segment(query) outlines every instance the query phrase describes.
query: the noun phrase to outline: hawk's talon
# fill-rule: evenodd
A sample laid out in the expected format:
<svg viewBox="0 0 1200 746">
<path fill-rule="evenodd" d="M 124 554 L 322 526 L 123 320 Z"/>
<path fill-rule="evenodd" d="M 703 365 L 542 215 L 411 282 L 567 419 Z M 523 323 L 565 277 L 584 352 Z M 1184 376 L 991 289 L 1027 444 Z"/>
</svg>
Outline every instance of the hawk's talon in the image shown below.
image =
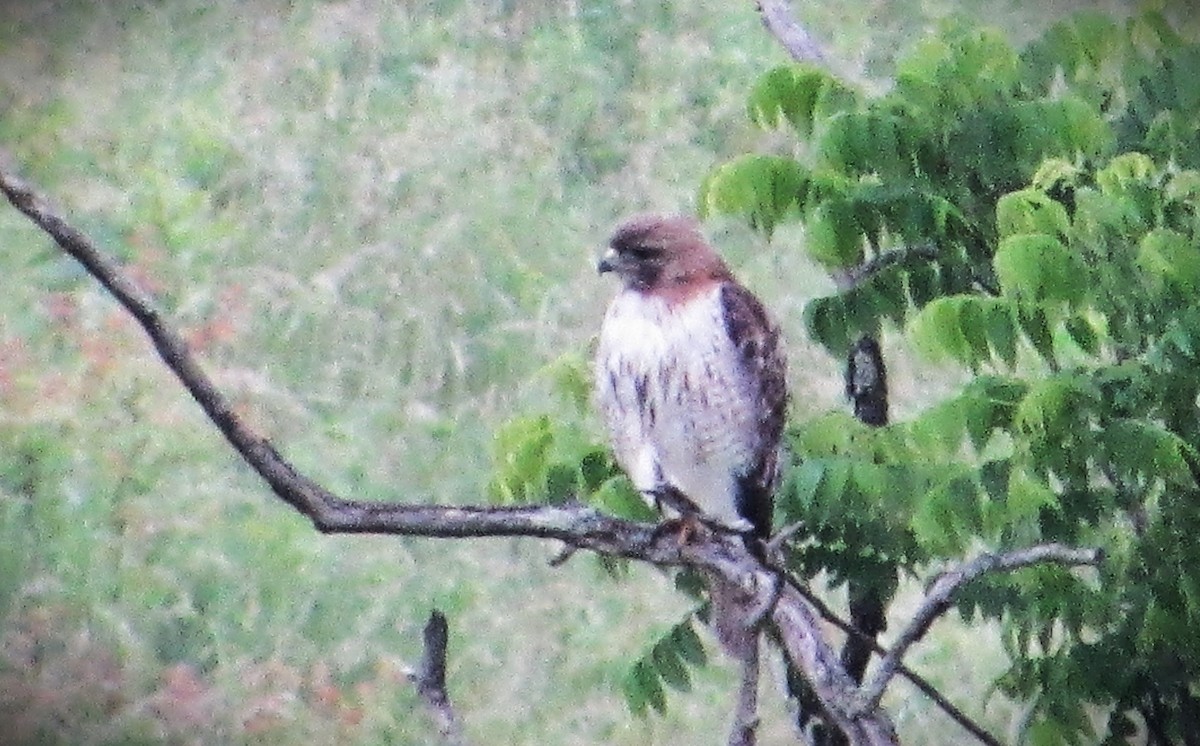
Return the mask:
<svg viewBox="0 0 1200 746">
<path fill-rule="evenodd" d="M 696 514 L 689 513 L 676 517 L 664 519 L 653 530 L 652 535 L 655 540 L 672 531 L 677 532 L 676 541 L 680 547 L 690 543 L 693 536 L 700 536 L 708 529 Z"/>
</svg>

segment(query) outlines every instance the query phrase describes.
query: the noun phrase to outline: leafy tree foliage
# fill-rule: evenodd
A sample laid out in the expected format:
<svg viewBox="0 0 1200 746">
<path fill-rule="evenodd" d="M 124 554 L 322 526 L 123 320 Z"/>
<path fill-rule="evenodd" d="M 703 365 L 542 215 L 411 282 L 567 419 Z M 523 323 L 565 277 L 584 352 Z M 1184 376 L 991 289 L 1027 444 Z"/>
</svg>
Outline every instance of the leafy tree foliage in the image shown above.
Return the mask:
<svg viewBox="0 0 1200 746">
<path fill-rule="evenodd" d="M 717 168 L 703 184 L 702 202 L 709 211 L 739 214 L 768 234 L 784 220 L 804 222 L 807 252 L 842 281 L 840 293 L 811 301 L 806 312 L 810 333 L 837 356 L 856 336 L 893 324 L 933 357 L 964 366 L 976 375 L 959 393 L 911 421 L 876 430 L 838 414 L 794 427 L 795 460 L 779 505 L 786 521 L 803 519 L 813 527 L 809 541 L 791 551 L 796 569 L 883 584 L 979 546 L 1005 548 L 1050 541 L 1104 546 L 1109 559 L 1096 577 L 1046 567 L 974 585 L 960 610 L 1002 620 L 1011 667 L 998 684 L 1034 708 L 1026 735 L 1034 742 L 1078 742 L 1092 734 L 1088 703 L 1111 711 L 1102 738 L 1128 735 L 1137 712 L 1157 739 L 1176 741 L 1196 732 L 1200 653 L 1193 631 L 1200 617 L 1197 366 L 1200 349 L 1200 315 L 1192 302 L 1200 288 L 1199 80 L 1200 46 L 1179 36 L 1160 16 L 1149 12 L 1121 25 L 1091 13 L 1060 24 L 1019 53 L 991 32 L 950 26 L 899 63 L 893 89 L 877 98 L 860 95 L 812 67 L 782 67 L 767 73 L 750 94 L 750 116 L 759 126 L 789 128 L 798 138 L 794 154 L 745 156 Z"/>
<path fill-rule="evenodd" d="M 895 328 L 935 360 L 964 367 L 974 375 L 959 392 L 908 421 L 873 429 L 840 412 L 792 425 L 789 435 L 793 459 L 777 502 L 777 526 L 804 520 L 807 532 L 788 549 L 788 564 L 802 578 L 828 577 L 877 587 L 886 598 L 903 576 L 924 577 L 942 561 L 985 548 L 1008 549 L 1044 542 L 1102 546 L 1108 558 L 1098 573 L 1043 566 L 976 582 L 959 599 L 961 614 L 1000 620 L 1010 665 L 997 686 L 1032 709 L 1022 737 L 1033 743 L 1121 742 L 1142 721 L 1154 740 L 1176 742 L 1200 733 L 1200 539 L 1200 417 L 1200 307 L 1200 82 L 1200 45 L 1179 35 L 1161 15 L 1150 11 L 1121 24 L 1090 12 L 1059 24 L 1019 52 L 994 32 L 949 24 L 899 62 L 889 92 L 867 96 L 814 67 L 787 65 L 767 72 L 750 92 L 748 114 L 755 125 L 795 135 L 786 152 L 748 154 L 716 167 L 700 188 L 702 210 L 741 216 L 769 236 L 782 222 L 801 221 L 805 230 L 804 250 L 835 277 L 839 292 L 810 301 L 805 315 L 810 334 L 839 360 L 858 336 Z M 498 441 L 496 493 L 506 499 L 542 499 L 582 494 L 619 513 L 636 513 L 640 506 L 597 442 L 545 417 L 514 422 Z M 624 688 L 634 710 L 663 706 L 662 683 L 686 689 L 685 663 L 694 663 L 689 616 L 634 666 Z M 578 360 L 558 373 L 578 403 L 586 389 Z"/>
</svg>

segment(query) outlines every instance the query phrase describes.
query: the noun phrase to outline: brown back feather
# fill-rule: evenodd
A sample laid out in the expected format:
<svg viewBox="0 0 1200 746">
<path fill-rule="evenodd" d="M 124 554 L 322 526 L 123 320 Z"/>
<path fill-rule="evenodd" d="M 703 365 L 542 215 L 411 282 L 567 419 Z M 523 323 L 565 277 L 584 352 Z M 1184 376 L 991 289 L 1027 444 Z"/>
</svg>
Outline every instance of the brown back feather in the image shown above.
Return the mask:
<svg viewBox="0 0 1200 746">
<path fill-rule="evenodd" d="M 786 382 L 786 362 L 781 345 L 780 331 L 771 321 L 760 301 L 744 287 L 733 282 L 723 285 L 722 292 L 725 325 L 758 400 L 760 446 L 757 450 L 757 457 L 740 480 L 742 489 L 739 511 L 755 528 L 755 533 L 762 537 L 770 535 L 774 493 L 779 477 L 780 442 L 784 428 L 788 398 Z"/>
</svg>

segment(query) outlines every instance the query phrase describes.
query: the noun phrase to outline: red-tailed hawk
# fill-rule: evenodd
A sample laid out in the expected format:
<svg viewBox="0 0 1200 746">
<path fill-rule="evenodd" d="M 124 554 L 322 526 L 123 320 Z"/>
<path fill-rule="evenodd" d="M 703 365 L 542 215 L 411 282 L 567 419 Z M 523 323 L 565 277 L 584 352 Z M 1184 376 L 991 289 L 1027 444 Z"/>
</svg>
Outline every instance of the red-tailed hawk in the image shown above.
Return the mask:
<svg viewBox="0 0 1200 746">
<path fill-rule="evenodd" d="M 761 537 L 769 535 L 786 403 L 785 363 L 778 330 L 757 298 L 734 279 L 727 266 L 703 238 L 695 221 L 682 216 L 648 216 L 630 219 L 616 230 L 598 269 L 619 275 L 623 286 L 607 310 L 602 327 L 595 366 L 597 400 L 611 438 L 616 460 L 640 492 L 660 507 L 664 505 L 684 514 L 698 510 L 704 521 Z"/>
</svg>

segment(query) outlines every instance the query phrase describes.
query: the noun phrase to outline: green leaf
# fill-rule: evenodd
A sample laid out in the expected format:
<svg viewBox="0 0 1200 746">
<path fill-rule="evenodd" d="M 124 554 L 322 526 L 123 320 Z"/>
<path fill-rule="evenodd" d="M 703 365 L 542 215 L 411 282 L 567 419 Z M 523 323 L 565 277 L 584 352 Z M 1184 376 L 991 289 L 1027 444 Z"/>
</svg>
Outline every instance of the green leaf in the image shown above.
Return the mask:
<svg viewBox="0 0 1200 746">
<path fill-rule="evenodd" d="M 1092 187 L 1082 187 L 1075 192 L 1076 208 L 1074 223 L 1083 230 L 1084 235 L 1110 235 L 1123 239 L 1135 240 L 1147 229 L 1147 218 L 1143 214 L 1135 200 L 1124 195 L 1106 193 Z"/>
<path fill-rule="evenodd" d="M 1031 185 L 1034 190 L 1047 193 L 1053 190 L 1073 190 L 1080 183 L 1083 173 L 1082 169 L 1073 162 L 1064 158 L 1051 157 L 1043 161 L 1031 178 Z"/>
<path fill-rule="evenodd" d="M 862 302 L 870 307 L 873 317 L 890 319 L 896 325 L 903 324 L 909 305 L 908 297 L 906 293 L 903 272 L 900 267 L 894 266 L 877 273 L 864 284 L 857 288 L 862 298 Z"/>
<path fill-rule="evenodd" d="M 752 226 L 770 236 L 777 225 L 809 204 L 815 186 L 809 171 L 794 159 L 779 156 L 747 155 L 724 164 L 713 170 L 702 184 L 698 201 L 700 213 L 704 215 L 711 213 L 733 215 L 745 218 Z"/>
<path fill-rule="evenodd" d="M 1168 284 L 1193 299 L 1200 294 L 1200 248 L 1195 241 L 1182 234 L 1172 230 L 1160 228 L 1145 235 L 1139 245 L 1137 264 L 1141 270 Z"/>
<path fill-rule="evenodd" d="M 545 499 L 548 504 L 562 504 L 579 497 L 580 477 L 579 466 L 571 463 L 559 462 L 549 465 L 545 473 Z"/>
<path fill-rule="evenodd" d="M 1179 47 L 1183 42 L 1179 35 L 1166 20 L 1161 13 L 1153 10 L 1148 10 L 1134 16 L 1131 20 L 1129 29 L 1131 40 L 1137 46 L 1149 52 L 1162 52 Z M 1152 4 L 1147 4 L 1147 8 L 1154 8 Z"/>
<path fill-rule="evenodd" d="M 891 474 L 884 468 L 878 464 L 862 461 L 852 461 L 850 464 L 851 482 L 864 501 L 868 505 L 879 505 L 883 499 L 887 490 L 891 487 Z"/>
<path fill-rule="evenodd" d="M 896 76 L 899 83 L 909 88 L 932 88 L 937 85 L 940 71 L 947 62 L 951 54 L 951 47 L 946 41 L 935 36 L 928 36 L 918 40 L 909 52 L 897 62 Z"/>
<path fill-rule="evenodd" d="M 635 665 L 635 678 L 643 689 L 643 693 L 650 706 L 660 714 L 665 713 L 667 707 L 665 693 L 661 681 L 656 672 L 647 662 L 643 661 Z"/>
<path fill-rule="evenodd" d="M 1071 20 L 1079 41 L 1079 48 L 1085 62 L 1093 68 L 1099 68 L 1120 51 L 1121 40 L 1119 28 L 1112 18 L 1093 10 L 1087 9 L 1074 15 Z"/>
<path fill-rule="evenodd" d="M 987 334 L 987 314 L 985 308 L 990 305 L 990 301 L 971 296 L 962 296 L 957 298 L 959 321 L 959 328 L 967 344 L 970 354 L 969 359 L 965 361 L 972 369 L 976 369 L 980 363 L 988 361 L 991 356 Z"/>
<path fill-rule="evenodd" d="M 707 656 L 701 641 L 692 625 L 692 617 L 690 616 L 674 627 L 671 633 L 671 639 L 682 659 L 693 666 L 698 667 L 707 665 Z"/>
<path fill-rule="evenodd" d="M 686 692 L 691 691 L 692 683 L 688 668 L 706 665 L 706 656 L 701 643 L 692 626 L 696 611 L 686 613 L 683 619 L 655 641 L 630 667 L 620 682 L 621 687 L 630 710 L 636 714 L 643 715 L 651 708 L 659 712 L 664 712 L 667 705 L 663 684 L 675 690 Z M 678 583 L 684 575 L 691 577 L 694 573 L 680 572 L 676 577 Z"/>
<path fill-rule="evenodd" d="M 599 489 L 606 479 L 616 475 L 617 470 L 606 448 L 594 448 L 583 455 L 580 460 L 579 469 L 584 488 L 589 494 Z"/>
<path fill-rule="evenodd" d="M 1003 425 L 1001 408 L 996 406 L 995 402 L 985 397 L 964 397 L 960 398 L 961 405 L 960 410 L 963 415 L 963 423 L 972 445 L 977 452 L 983 451 L 995 430 Z"/>
<path fill-rule="evenodd" d="M 1176 172 L 1172 174 L 1165 188 L 1164 193 L 1167 198 L 1172 201 L 1195 203 L 1200 197 L 1200 171 L 1188 169 Z"/>
<path fill-rule="evenodd" d="M 834 198 L 824 201 L 813 210 L 806 221 L 805 249 L 816 261 L 828 268 L 841 268 L 854 266 L 861 263 L 863 255 L 863 236 L 851 204 L 844 199 Z"/>
<path fill-rule="evenodd" d="M 833 354 L 839 356 L 844 355 L 849 348 L 852 337 L 862 332 L 854 327 L 853 320 L 849 315 L 844 295 L 832 295 L 813 299 L 806 305 L 804 313 L 805 326 L 811 336 Z"/>
<path fill-rule="evenodd" d="M 806 459 L 789 470 L 777 506 L 784 514 L 784 523 L 789 523 L 806 515 L 813 507 L 818 488 L 824 478 L 825 464 L 819 459 Z"/>
<path fill-rule="evenodd" d="M 1120 473 L 1131 476 L 1158 477 L 1171 484 L 1190 488 L 1196 486 L 1186 458 L 1196 459 L 1197 454 L 1194 448 L 1173 433 L 1155 424 L 1128 418 L 1117 418 L 1107 423 L 1100 437 L 1100 442 L 1105 446 L 1106 456 Z"/>
<path fill-rule="evenodd" d="M 1064 327 L 1073 342 L 1084 352 L 1090 355 L 1096 355 L 1100 350 L 1100 340 L 1095 328 L 1085 315 L 1073 315 L 1066 320 Z"/>
<path fill-rule="evenodd" d="M 1001 238 L 1024 234 L 1044 234 L 1058 238 L 1068 236 L 1071 226 L 1066 209 L 1059 203 L 1040 190 L 1034 189 L 1026 189 L 1004 195 L 997 204 L 996 211 L 998 230 Z"/>
<path fill-rule="evenodd" d="M 964 406 L 961 397 L 947 400 L 923 412 L 911 425 L 911 432 L 917 447 L 920 451 L 931 454 L 938 458 L 952 458 L 960 449 L 963 440 L 965 427 Z"/>
<path fill-rule="evenodd" d="M 1083 265 L 1052 235 L 1040 234 L 1015 234 L 1000 241 L 993 263 L 1004 294 L 1031 300 L 1059 300 L 1074 304 L 1083 297 L 1087 283 L 1087 273 Z"/>
<path fill-rule="evenodd" d="M 1133 187 L 1151 184 L 1158 179 L 1159 171 L 1151 158 L 1140 152 L 1131 152 L 1121 154 L 1113 158 L 1106 167 L 1097 172 L 1096 179 L 1104 192 L 1111 194 L 1119 194 Z"/>
<path fill-rule="evenodd" d="M 641 521 L 654 521 L 658 519 L 656 514 L 624 475 L 617 475 L 608 479 L 594 493 L 592 499 L 596 506 L 616 516 Z"/>
<path fill-rule="evenodd" d="M 1018 60 L 1015 52 L 1000 33 L 993 30 L 961 27 L 945 30 L 941 37 L 927 37 L 921 40 L 897 64 L 897 84 L 905 99 L 931 107 L 930 114 L 945 116 L 949 111 L 938 111 L 943 107 L 949 110 L 965 108 L 974 102 L 990 99 L 1011 90 L 1018 80 Z"/>
<path fill-rule="evenodd" d="M 1043 102 L 1029 109 L 1028 113 L 1049 136 L 1046 142 L 1040 143 L 1042 152 L 1032 151 L 1029 156 L 1039 159 L 1042 154 L 1050 154 L 1062 156 L 1074 156 L 1081 153 L 1094 158 L 1111 151 L 1115 139 L 1110 126 L 1098 109 L 1075 96 L 1069 95 L 1061 99 Z"/>
<path fill-rule="evenodd" d="M 906 274 L 905 278 L 909 296 L 914 307 L 921 309 L 937 297 L 940 293 L 938 270 L 933 264 L 923 264 L 911 268 Z"/>
<path fill-rule="evenodd" d="M 850 477 L 850 468 L 849 463 L 841 459 L 835 459 L 826 462 L 822 477 L 815 500 L 818 504 L 835 505 L 843 500 Z"/>
<path fill-rule="evenodd" d="M 842 412 L 832 412 L 809 420 L 797 430 L 794 442 L 798 451 L 806 455 L 823 456 L 848 455 L 851 451 L 855 438 L 863 436 L 864 426 L 850 414 Z"/>
<path fill-rule="evenodd" d="M 1041 437 L 1045 434 L 1054 435 L 1078 420 L 1094 402 L 1091 393 L 1085 389 L 1080 380 L 1070 375 L 1059 375 L 1036 382 L 1031 385 L 1017 406 L 1014 415 L 1014 424 L 1023 431 Z"/>
<path fill-rule="evenodd" d="M 1058 509 L 1059 505 L 1057 496 L 1051 488 L 1022 470 L 1016 468 L 1010 474 L 1006 504 L 1006 511 L 1009 522 L 1017 522 L 1037 518 L 1043 509 Z"/>
<path fill-rule="evenodd" d="M 1017 348 L 1016 344 L 1017 340 L 1015 315 L 1012 305 L 997 299 L 996 301 L 985 305 L 984 316 L 985 334 L 993 355 L 1002 361 L 1011 369 L 1016 363 Z"/>
<path fill-rule="evenodd" d="M 957 305 L 952 298 L 937 298 L 922 309 L 909 324 L 908 332 L 918 348 L 934 359 L 943 359 L 947 357 L 957 360 L 964 358 L 967 346 L 959 327 Z"/>
<path fill-rule="evenodd" d="M 1077 730 L 1069 725 L 1047 717 L 1040 717 L 1030 724 L 1026 732 L 1023 741 L 1028 743 L 1032 746 L 1060 746 L 1077 744 L 1080 742 Z"/>
<path fill-rule="evenodd" d="M 906 175 L 910 172 L 917 140 L 925 133 L 915 131 L 918 125 L 909 117 L 902 117 L 890 111 L 873 108 L 868 110 L 842 112 L 831 118 L 827 127 L 816 148 L 821 163 L 844 173 L 857 175 L 865 174 Z"/>
<path fill-rule="evenodd" d="M 705 597 L 706 587 L 705 581 L 698 571 L 693 568 L 681 568 L 675 573 L 673 585 L 677 591 L 694 600 L 700 600 Z"/>
<path fill-rule="evenodd" d="M 646 659 L 638 660 L 621 681 L 621 688 L 630 712 L 643 718 L 651 708 L 660 713 L 665 712 L 666 706 L 665 694 L 660 680 L 656 672 Z"/>
<path fill-rule="evenodd" d="M 918 505 L 910 522 L 910 527 L 918 543 L 934 554 L 948 555 L 960 552 L 965 544 L 978 529 L 978 498 L 977 489 L 969 478 L 954 479 L 931 490 Z"/>
<path fill-rule="evenodd" d="M 669 637 L 661 640 L 654 647 L 651 654 L 654 666 L 662 681 L 677 691 L 688 692 L 692 690 L 691 680 L 686 667 L 678 651 Z"/>
<path fill-rule="evenodd" d="M 1042 358 L 1048 362 L 1054 362 L 1053 338 L 1045 310 L 1038 306 L 1021 303 L 1017 307 L 1017 316 L 1020 327 L 1024 334 Z"/>
<path fill-rule="evenodd" d="M 843 111 L 855 104 L 855 94 L 823 69 L 812 65 L 800 64 L 774 68 L 765 74 L 751 90 L 748 105 L 750 120 L 764 128 L 775 128 L 782 122 L 788 123 L 802 139 L 811 137 L 821 122 L 838 112 Z"/>
<path fill-rule="evenodd" d="M 547 414 L 513 419 L 498 428 L 493 440 L 493 460 L 496 473 L 489 490 L 494 499 L 502 503 L 524 502 L 538 497 L 543 486 L 548 455 L 553 441 L 550 418 Z"/>
</svg>

